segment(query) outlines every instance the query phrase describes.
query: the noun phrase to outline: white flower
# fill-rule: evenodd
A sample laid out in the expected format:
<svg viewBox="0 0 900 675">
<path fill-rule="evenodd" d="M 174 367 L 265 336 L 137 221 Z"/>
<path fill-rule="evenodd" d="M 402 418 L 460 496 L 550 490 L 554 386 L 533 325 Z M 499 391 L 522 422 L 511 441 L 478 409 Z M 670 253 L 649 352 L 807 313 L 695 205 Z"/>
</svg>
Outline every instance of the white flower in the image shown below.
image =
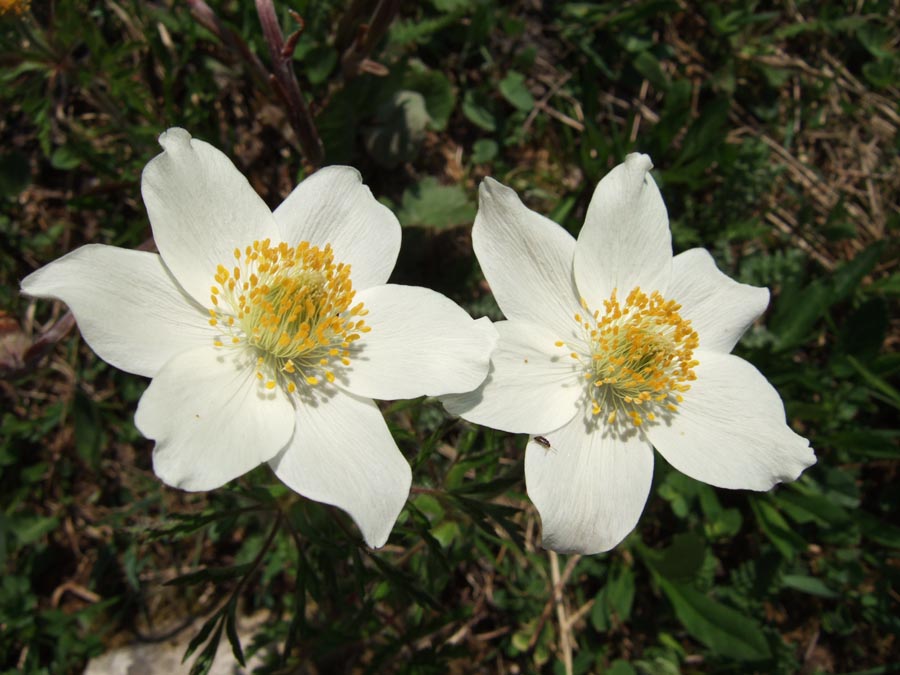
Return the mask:
<svg viewBox="0 0 900 675">
<path fill-rule="evenodd" d="M 448 298 L 424 288 L 386 284 L 400 250 L 401 228 L 393 213 L 374 199 L 355 169 L 327 167 L 304 180 L 273 213 L 223 153 L 175 127 L 159 137 L 165 151 L 148 163 L 142 175 L 142 192 L 160 255 L 100 245 L 86 245 L 26 277 L 21 287 L 29 296 L 58 298 L 69 305 L 89 346 L 103 359 L 117 368 L 153 379 L 139 403 L 134 423 L 145 436 L 154 440 L 153 469 L 165 483 L 187 490 L 212 490 L 267 461 L 284 483 L 304 496 L 342 508 L 352 516 L 370 547 L 383 545 L 408 495 L 412 474 L 372 398 L 397 399 L 472 390 L 485 378 L 496 336 L 488 320 L 474 321 Z"/>
<path fill-rule="evenodd" d="M 473 245 L 484 274 L 507 320 L 496 324 L 500 337 L 488 378 L 475 392 L 443 398 L 449 411 L 477 423 L 511 432 L 532 434 L 524 458 L 527 489 L 542 518 L 544 547 L 592 554 L 612 548 L 635 527 L 649 492 L 653 470 L 652 445 L 677 469 L 696 479 L 719 487 L 767 490 L 780 481 L 793 480 L 816 459 L 807 441 L 787 427 L 783 405 L 776 391 L 752 365 L 728 353 L 768 303 L 768 290 L 737 283 L 720 272 L 705 249 L 692 249 L 673 258 L 666 208 L 649 171 L 653 165 L 646 155 L 631 154 L 598 184 L 577 241 L 558 225 L 526 208 L 512 190 L 488 178 L 481 184 L 479 209 L 473 229 Z"/>
</svg>

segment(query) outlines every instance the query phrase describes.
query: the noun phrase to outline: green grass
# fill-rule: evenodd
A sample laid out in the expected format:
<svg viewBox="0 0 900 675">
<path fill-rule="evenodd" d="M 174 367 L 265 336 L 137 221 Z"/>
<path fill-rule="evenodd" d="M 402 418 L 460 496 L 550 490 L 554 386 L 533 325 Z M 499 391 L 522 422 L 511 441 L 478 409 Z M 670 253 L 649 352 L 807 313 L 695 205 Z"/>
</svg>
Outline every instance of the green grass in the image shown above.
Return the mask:
<svg viewBox="0 0 900 675">
<path fill-rule="evenodd" d="M 551 557 L 538 546 L 539 520 L 524 491 L 524 440 L 450 419 L 433 399 L 387 405 L 386 417 L 413 470 L 413 494 L 385 549 L 369 551 L 343 512 L 293 496 L 263 469 L 210 494 L 188 494 L 162 486 L 150 469 L 151 444 L 133 428 L 132 413 L 147 382 L 104 365 L 72 330 L 38 356 L 30 347 L 66 310 L 19 296 L 17 283 L 32 270 L 89 241 L 136 248 L 151 234 L 139 192 L 140 170 L 158 151 L 157 134 L 175 124 L 223 149 L 273 207 L 311 170 L 282 101 L 257 66 L 194 17 L 185 3 L 61 1 L 0 18 L 0 563 L 0 672 L 69 673 L 113 645 L 164 633 L 192 617 L 208 617 L 212 640 L 231 640 L 234 617 L 265 610 L 267 618 L 243 654 L 275 644 L 263 673 L 287 672 L 305 662 L 321 672 L 564 672 L 567 651 L 575 673 L 889 673 L 900 666 L 897 552 L 900 541 L 897 318 L 900 179 L 900 63 L 897 52 L 897 7 L 891 2 L 520 2 L 448 0 L 406 4 L 368 55 L 386 74 L 342 70 L 342 55 L 359 31 L 344 2 L 291 2 L 306 22 L 292 62 L 324 145 L 325 163 L 351 163 L 404 224 L 404 245 L 394 280 L 438 288 L 477 315 L 500 317 L 472 256 L 469 236 L 478 182 L 488 174 L 515 188 L 529 205 L 577 233 L 596 181 L 630 151 L 649 152 L 670 213 L 676 251 L 704 245 L 732 277 L 772 289 L 771 308 L 736 349 L 779 388 L 793 429 L 810 438 L 819 460 L 800 480 L 766 494 L 712 489 L 672 470 L 659 456 L 650 499 L 636 532 L 608 555 Z M 271 62 L 252 2 L 210 2 L 223 27 L 269 68 Z M 278 4 L 283 29 L 293 31 L 287 3 Z M 551 589 L 560 574 L 565 582 L 558 602 Z"/>
</svg>

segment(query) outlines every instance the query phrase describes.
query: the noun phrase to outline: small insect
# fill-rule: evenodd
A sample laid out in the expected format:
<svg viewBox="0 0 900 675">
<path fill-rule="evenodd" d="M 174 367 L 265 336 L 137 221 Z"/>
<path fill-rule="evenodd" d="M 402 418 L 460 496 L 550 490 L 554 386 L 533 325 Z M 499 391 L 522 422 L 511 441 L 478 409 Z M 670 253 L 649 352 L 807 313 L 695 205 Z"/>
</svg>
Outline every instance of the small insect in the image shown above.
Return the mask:
<svg viewBox="0 0 900 675">
<path fill-rule="evenodd" d="M 540 445 L 547 451 L 552 450 L 552 445 L 546 437 L 540 436 L 536 436 L 532 439 Z"/>
</svg>

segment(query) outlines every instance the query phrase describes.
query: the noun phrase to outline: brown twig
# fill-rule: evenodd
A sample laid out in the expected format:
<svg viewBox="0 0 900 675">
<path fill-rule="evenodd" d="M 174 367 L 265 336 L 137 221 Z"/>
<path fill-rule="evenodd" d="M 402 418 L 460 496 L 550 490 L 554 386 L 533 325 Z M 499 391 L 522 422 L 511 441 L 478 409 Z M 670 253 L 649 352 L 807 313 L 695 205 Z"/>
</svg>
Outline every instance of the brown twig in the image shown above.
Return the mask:
<svg viewBox="0 0 900 675">
<path fill-rule="evenodd" d="M 560 577 L 558 554 L 551 550 L 549 554 L 551 570 L 551 579 L 554 585 L 553 600 L 556 609 L 557 619 L 559 626 L 559 634 L 558 638 L 559 648 L 562 653 L 563 661 L 566 675 L 572 675 L 573 671 L 571 628 L 567 615 L 562 591 L 564 584 Z M 569 562 L 567 566 L 567 571 L 574 570 L 573 559 L 576 563 L 579 556 L 575 555 Z"/>
<path fill-rule="evenodd" d="M 557 579 L 552 580 L 553 585 L 550 596 L 547 601 L 541 615 L 538 620 L 527 647 L 529 651 L 534 648 L 539 638 L 544 625 L 550 616 L 556 604 L 555 601 L 557 595 L 565 585 L 573 572 L 581 556 L 578 553 L 570 557 L 563 571 Z"/>
<path fill-rule="evenodd" d="M 387 31 L 400 9 L 401 0 L 379 0 L 368 24 L 359 24 L 355 39 L 344 52 L 341 59 L 343 76 L 345 80 L 349 80 L 364 72 L 382 76 L 387 74 L 387 69 L 382 65 L 375 62 L 368 58 L 372 51 Z M 358 16 L 363 9 L 361 1 L 351 6 L 354 16 Z"/>
<path fill-rule="evenodd" d="M 244 40 L 234 31 L 226 27 L 204 0 L 187 0 L 191 13 L 198 22 L 217 37 L 228 47 L 239 53 L 247 63 L 256 78 L 261 82 L 268 84 L 269 74 L 260 60 L 250 49 Z"/>
<path fill-rule="evenodd" d="M 308 107 L 302 93 L 292 65 L 292 54 L 302 28 L 302 19 L 300 29 L 285 40 L 278 22 L 272 0 L 256 0 L 256 8 L 272 60 L 273 73 L 269 77 L 270 82 L 285 104 L 291 125 L 295 132 L 306 160 L 314 166 L 320 165 L 324 158 L 324 149 Z M 294 15 L 295 19 L 299 19 L 299 15 Z"/>
</svg>

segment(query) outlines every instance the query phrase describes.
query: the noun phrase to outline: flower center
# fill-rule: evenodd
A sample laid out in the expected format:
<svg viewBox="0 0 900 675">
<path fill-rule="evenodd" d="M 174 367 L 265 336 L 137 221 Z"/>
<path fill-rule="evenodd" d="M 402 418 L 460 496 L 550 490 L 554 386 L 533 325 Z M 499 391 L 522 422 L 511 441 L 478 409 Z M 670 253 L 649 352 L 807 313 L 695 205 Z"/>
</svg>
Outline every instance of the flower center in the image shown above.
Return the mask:
<svg viewBox="0 0 900 675">
<path fill-rule="evenodd" d="M 635 426 L 654 421 L 657 414 L 676 411 L 683 399 L 682 394 L 690 389 L 688 382 L 696 379 L 693 369 L 700 363 L 692 358 L 700 340 L 688 321 L 679 316 L 680 305 L 654 292 L 648 296 L 637 286 L 629 294 L 623 303 L 619 303 L 615 289 L 604 303 L 604 313 L 590 311 L 585 300 L 580 300 L 588 316 L 574 315 L 581 328 L 589 353 L 585 354 L 574 351 L 570 355 L 583 365 L 593 416 L 604 414 L 609 425 L 626 415 Z M 561 348 L 566 343 L 556 342 Z"/>
<path fill-rule="evenodd" d="M 216 347 L 243 346 L 253 349 L 257 355 L 257 378 L 271 390 L 280 382 L 292 394 L 300 381 L 312 386 L 318 384 L 322 375 L 329 382 L 335 381 L 335 369 L 350 365 L 350 345 L 371 329 L 362 318 L 368 313 L 361 302 L 351 307 L 355 294 L 350 277 L 350 266 L 341 262 L 335 263 L 331 245 L 321 248 L 304 241 L 292 247 L 283 242 L 275 246 L 267 239 L 234 251 L 236 263 L 230 271 L 225 265 L 218 265 L 211 292 L 210 325 L 220 327 L 222 333 L 213 340 Z"/>
</svg>

